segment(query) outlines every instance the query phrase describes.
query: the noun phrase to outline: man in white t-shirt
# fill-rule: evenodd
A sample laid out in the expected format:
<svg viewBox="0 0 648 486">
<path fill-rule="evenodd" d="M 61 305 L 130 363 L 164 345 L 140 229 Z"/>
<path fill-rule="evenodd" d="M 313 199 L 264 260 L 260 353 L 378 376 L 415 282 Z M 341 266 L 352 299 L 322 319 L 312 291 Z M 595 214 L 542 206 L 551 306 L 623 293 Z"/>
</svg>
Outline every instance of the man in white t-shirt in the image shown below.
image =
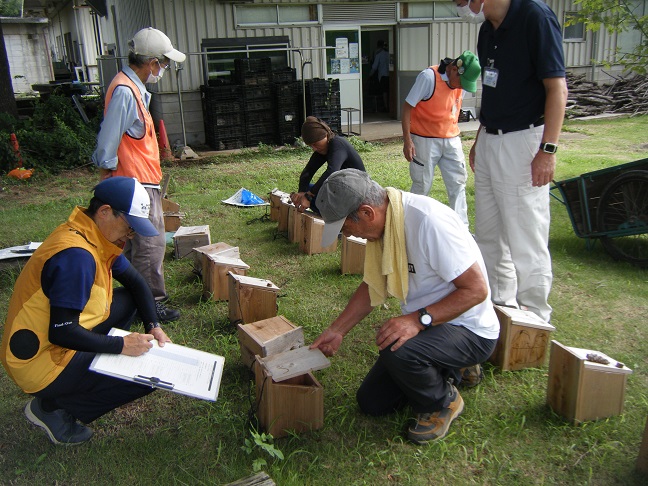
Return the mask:
<svg viewBox="0 0 648 486">
<path fill-rule="evenodd" d="M 330 245 L 340 232 L 367 239 L 364 279 L 343 311 L 311 345 L 330 357 L 336 353 L 346 334 L 389 295 L 400 299 L 402 314 L 383 323 L 377 332 L 376 343 L 381 353 L 357 392 L 357 401 L 362 411 L 370 415 L 384 415 L 408 404 L 417 415 L 416 424 L 408 429 L 408 439 L 418 444 L 445 437 L 451 423 L 463 410 L 463 400 L 455 386 L 461 379 L 460 369 L 483 362 L 493 353 L 499 334 L 499 324 L 492 305 L 485 266 L 477 245 L 458 215 L 447 206 L 431 198 L 382 187 L 361 171 L 346 169 L 331 175 L 320 189 L 317 198 L 317 205 L 325 222 L 322 245 Z"/>
</svg>

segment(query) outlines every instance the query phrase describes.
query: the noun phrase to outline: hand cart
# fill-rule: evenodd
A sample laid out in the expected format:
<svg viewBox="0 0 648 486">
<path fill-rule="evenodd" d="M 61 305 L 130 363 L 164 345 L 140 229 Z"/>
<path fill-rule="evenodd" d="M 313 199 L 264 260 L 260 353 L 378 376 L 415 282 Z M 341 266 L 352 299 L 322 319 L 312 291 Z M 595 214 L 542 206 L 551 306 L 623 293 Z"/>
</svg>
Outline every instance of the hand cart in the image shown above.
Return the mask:
<svg viewBox="0 0 648 486">
<path fill-rule="evenodd" d="M 577 177 L 557 182 L 551 187 L 551 196 L 566 206 L 575 234 L 579 237 L 586 239 L 588 250 L 596 239 L 600 240 L 604 248 L 614 259 L 627 261 L 642 268 L 648 268 L 648 158 L 583 174 Z M 555 194 L 557 189 L 561 196 Z"/>
</svg>

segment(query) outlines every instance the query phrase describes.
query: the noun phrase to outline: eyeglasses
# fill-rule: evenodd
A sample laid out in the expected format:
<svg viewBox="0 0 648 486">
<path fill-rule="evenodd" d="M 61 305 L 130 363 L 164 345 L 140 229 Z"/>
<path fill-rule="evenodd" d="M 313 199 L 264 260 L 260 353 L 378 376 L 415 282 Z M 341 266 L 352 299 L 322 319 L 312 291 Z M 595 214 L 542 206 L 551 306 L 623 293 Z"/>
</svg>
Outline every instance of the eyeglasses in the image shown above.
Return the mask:
<svg viewBox="0 0 648 486">
<path fill-rule="evenodd" d="M 162 68 L 166 70 L 169 68 L 170 64 L 170 63 L 163 64 L 159 59 L 156 59 L 156 60 L 160 66 Z"/>
<path fill-rule="evenodd" d="M 129 230 L 126 236 L 129 237 L 134 235 L 135 234 L 135 230 L 131 227 L 128 221 L 124 216 L 124 214 L 123 212 L 119 212 L 120 217 L 127 225 Z"/>
</svg>

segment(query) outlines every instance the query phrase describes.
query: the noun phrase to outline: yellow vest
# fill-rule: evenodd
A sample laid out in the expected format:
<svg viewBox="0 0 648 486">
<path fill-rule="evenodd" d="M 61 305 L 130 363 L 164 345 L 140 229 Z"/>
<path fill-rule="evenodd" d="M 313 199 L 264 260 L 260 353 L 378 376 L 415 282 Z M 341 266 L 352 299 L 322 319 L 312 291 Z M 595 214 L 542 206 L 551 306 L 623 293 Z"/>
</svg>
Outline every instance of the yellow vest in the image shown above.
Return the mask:
<svg viewBox="0 0 648 486">
<path fill-rule="evenodd" d="M 60 374 L 76 352 L 53 344 L 49 340 L 50 304 L 41 287 L 41 276 L 44 265 L 53 256 L 63 250 L 74 247 L 85 249 L 94 257 L 96 265 L 95 278 L 89 299 L 80 316 L 80 325 L 89 331 L 109 317 L 112 298 L 112 265 L 122 250 L 105 238 L 91 218 L 85 215 L 82 207 L 76 207 L 66 222 L 57 227 L 30 258 L 18 278 L 11 298 L 0 349 L 0 358 L 10 377 L 27 393 L 34 393 L 46 387 Z"/>
<path fill-rule="evenodd" d="M 153 120 L 142 99 L 138 86 L 123 72 L 119 72 L 112 81 L 106 93 L 104 113 L 107 110 L 115 88 L 120 85 L 129 87 L 132 91 L 137 103 L 141 118 L 145 125 L 145 135 L 139 139 L 131 137 L 128 133 L 124 133 L 117 151 L 118 163 L 113 175 L 118 176 L 135 177 L 141 184 L 149 184 L 158 185 L 162 177 L 159 154 L 159 148 L 156 136 Z"/>
<path fill-rule="evenodd" d="M 423 137 L 442 138 L 451 138 L 459 135 L 458 119 L 462 103 L 463 89 L 451 89 L 438 72 L 438 66 L 430 66 L 435 75 L 435 88 L 431 97 L 426 100 L 422 100 L 411 110 L 410 127 L 410 133 Z"/>
</svg>

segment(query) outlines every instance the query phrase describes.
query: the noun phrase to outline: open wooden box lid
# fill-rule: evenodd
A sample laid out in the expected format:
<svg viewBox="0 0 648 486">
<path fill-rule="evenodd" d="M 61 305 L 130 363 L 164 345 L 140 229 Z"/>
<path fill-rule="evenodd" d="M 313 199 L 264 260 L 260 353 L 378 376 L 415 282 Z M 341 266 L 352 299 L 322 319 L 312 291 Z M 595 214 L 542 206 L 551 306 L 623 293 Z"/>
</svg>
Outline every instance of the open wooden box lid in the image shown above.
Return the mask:
<svg viewBox="0 0 648 486">
<path fill-rule="evenodd" d="M 272 378 L 274 382 L 279 382 L 314 371 L 320 370 L 330 366 L 330 362 L 322 352 L 318 349 L 310 349 L 305 346 L 291 350 L 276 354 L 263 358 L 257 355 L 257 358 Z"/>
<path fill-rule="evenodd" d="M 498 305 L 494 305 L 496 311 L 505 315 L 510 319 L 513 324 L 516 324 L 534 328 L 543 329 L 551 332 L 555 330 L 554 326 L 548 323 L 531 311 Z"/>
</svg>

